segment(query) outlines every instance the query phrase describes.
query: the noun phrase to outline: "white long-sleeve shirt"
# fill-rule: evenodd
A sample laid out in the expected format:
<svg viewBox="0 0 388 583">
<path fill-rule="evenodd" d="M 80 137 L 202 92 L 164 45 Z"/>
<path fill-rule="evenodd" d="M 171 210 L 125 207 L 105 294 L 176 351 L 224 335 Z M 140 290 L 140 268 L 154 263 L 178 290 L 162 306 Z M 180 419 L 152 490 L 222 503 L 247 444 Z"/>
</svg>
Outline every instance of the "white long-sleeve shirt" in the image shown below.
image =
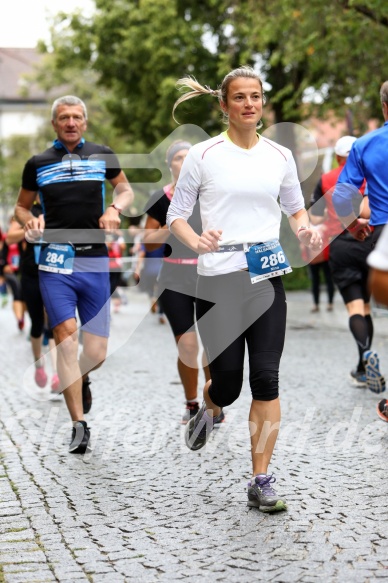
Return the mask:
<svg viewBox="0 0 388 583">
<path fill-rule="evenodd" d="M 199 196 L 203 232 L 212 229 L 223 229 L 221 245 L 229 245 L 250 242 L 263 242 L 279 238 L 281 210 L 289 216 L 294 214 L 305 206 L 294 159 L 290 150 L 262 137 L 252 149 L 243 149 L 231 142 L 224 133 L 193 146 L 185 159 L 167 216 L 168 228 L 178 218 L 187 220 L 191 214 L 196 201 Z M 247 264 L 244 251 L 219 253 L 207 253 L 199 256 L 198 271 L 199 275 L 218 275 L 246 268 Z"/>
</svg>

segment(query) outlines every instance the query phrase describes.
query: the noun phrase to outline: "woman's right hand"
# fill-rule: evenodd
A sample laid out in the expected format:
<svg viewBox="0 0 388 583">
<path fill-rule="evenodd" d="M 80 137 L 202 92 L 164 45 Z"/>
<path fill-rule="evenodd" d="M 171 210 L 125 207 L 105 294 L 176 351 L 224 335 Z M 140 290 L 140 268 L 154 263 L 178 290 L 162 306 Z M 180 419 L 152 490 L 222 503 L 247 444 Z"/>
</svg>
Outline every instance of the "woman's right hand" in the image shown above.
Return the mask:
<svg viewBox="0 0 388 583">
<path fill-rule="evenodd" d="M 198 243 L 198 248 L 197 250 L 198 254 L 203 254 L 218 251 L 219 245 L 219 241 L 222 240 L 222 230 L 214 229 L 203 232 L 199 238 Z"/>
</svg>

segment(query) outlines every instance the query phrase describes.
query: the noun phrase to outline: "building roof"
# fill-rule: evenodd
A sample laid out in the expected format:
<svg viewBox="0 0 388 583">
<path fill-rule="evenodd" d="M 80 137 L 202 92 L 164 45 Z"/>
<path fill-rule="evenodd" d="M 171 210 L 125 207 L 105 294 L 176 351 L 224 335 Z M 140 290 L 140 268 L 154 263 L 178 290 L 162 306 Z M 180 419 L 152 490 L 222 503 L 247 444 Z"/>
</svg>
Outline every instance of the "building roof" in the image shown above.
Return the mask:
<svg viewBox="0 0 388 583">
<path fill-rule="evenodd" d="M 47 94 L 35 84 L 24 77 L 34 72 L 34 66 L 41 60 L 42 56 L 33 48 L 0 48 L 0 101 L 10 103 L 43 103 L 47 101 Z"/>
</svg>

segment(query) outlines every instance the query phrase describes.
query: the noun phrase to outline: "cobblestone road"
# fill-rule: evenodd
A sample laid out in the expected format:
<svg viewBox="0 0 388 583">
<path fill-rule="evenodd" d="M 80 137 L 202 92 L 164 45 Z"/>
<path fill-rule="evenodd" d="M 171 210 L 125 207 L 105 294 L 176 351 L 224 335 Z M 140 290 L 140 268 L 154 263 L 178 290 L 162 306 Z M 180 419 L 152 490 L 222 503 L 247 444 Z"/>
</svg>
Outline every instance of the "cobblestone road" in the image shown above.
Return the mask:
<svg viewBox="0 0 388 583">
<path fill-rule="evenodd" d="M 172 582 L 176 581 L 240 583 L 265 582 L 367 582 L 388 580 L 387 448 L 388 426 L 378 419 L 375 410 L 378 396 L 348 384 L 349 372 L 356 362 L 356 350 L 348 330 L 345 311 L 338 296 L 334 313 L 309 314 L 311 299 L 308 293 L 289 293 L 288 331 L 281 370 L 282 426 L 271 469 L 276 474 L 278 489 L 288 498 L 289 512 L 268 516 L 246 506 L 246 483 L 251 474 L 247 418 L 250 398 L 247 378 L 240 399 L 227 410 L 227 420 L 214 435 L 205 450 L 191 452 L 184 447 L 182 426 L 178 424 L 184 403 L 176 369 L 176 349 L 169 327 L 160 325 L 156 316 L 148 312 L 147 298 L 133 289 L 129 291 L 129 303 L 113 316 L 109 356 L 103 367 L 92 375 L 93 407 L 88 417 L 94 444 L 94 453 L 83 458 L 66 453 L 71 427 L 64 402 L 48 400 L 47 392 L 34 386 L 28 332 L 18 332 L 9 306 L 0 311 L 2 364 L 0 414 L 0 580 L 9 583 L 34 582 Z M 380 353 L 383 371 L 388 372 L 388 318 L 377 317 L 374 346 Z"/>
</svg>

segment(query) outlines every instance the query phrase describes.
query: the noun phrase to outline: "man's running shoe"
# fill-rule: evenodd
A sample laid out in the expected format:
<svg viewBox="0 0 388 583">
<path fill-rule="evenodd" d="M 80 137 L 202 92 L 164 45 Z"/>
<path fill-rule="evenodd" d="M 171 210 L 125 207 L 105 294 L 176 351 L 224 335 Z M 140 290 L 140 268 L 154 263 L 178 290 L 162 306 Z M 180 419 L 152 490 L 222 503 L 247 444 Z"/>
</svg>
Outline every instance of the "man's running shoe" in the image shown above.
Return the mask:
<svg viewBox="0 0 388 583">
<path fill-rule="evenodd" d="M 59 393 L 61 392 L 60 385 L 60 381 L 58 376 L 59 375 L 55 373 L 52 377 L 51 382 L 51 392 L 54 393 Z"/>
<path fill-rule="evenodd" d="M 379 369 L 379 358 L 376 352 L 370 350 L 363 353 L 363 361 L 365 366 L 366 376 L 366 380 L 368 389 L 375 393 L 380 393 L 385 391 L 385 380 Z"/>
<path fill-rule="evenodd" d="M 35 372 L 35 381 L 37 385 L 41 388 L 44 388 L 46 385 L 48 380 L 47 375 L 43 366 L 39 367 L 36 367 Z"/>
<path fill-rule="evenodd" d="M 195 451 L 201 449 L 206 443 L 214 427 L 224 419 L 222 408 L 220 415 L 210 418 L 206 411 L 206 405 L 204 402 L 197 414 L 187 423 L 185 433 L 185 442 L 188 448 Z"/>
<path fill-rule="evenodd" d="M 90 388 L 91 381 L 90 381 L 88 376 L 86 376 L 86 377 L 82 382 L 82 396 L 83 410 L 84 414 L 86 414 L 90 411 L 92 404 L 92 396 Z"/>
<path fill-rule="evenodd" d="M 72 429 L 72 434 L 71 441 L 69 447 L 69 453 L 79 454 L 83 454 L 86 452 L 91 452 L 92 450 L 90 439 L 90 428 L 87 427 L 86 421 L 76 421 Z"/>
<path fill-rule="evenodd" d="M 377 412 L 379 416 L 383 421 L 388 422 L 388 400 L 384 399 L 378 403 L 377 408 Z"/>
<path fill-rule="evenodd" d="M 271 484 L 276 483 L 276 478 L 272 475 L 260 474 L 248 482 L 248 499 L 247 506 L 259 508 L 260 511 L 265 512 L 276 512 L 286 510 L 287 506 L 285 500 L 278 496 Z"/>
<path fill-rule="evenodd" d="M 185 411 L 182 417 L 181 424 L 185 425 L 197 414 L 199 410 L 199 406 L 198 402 L 187 402 Z"/>
<path fill-rule="evenodd" d="M 353 369 L 350 373 L 351 380 L 354 385 L 361 388 L 366 388 L 367 386 L 367 382 L 366 375 L 365 371 L 357 371 L 357 369 Z"/>
</svg>

